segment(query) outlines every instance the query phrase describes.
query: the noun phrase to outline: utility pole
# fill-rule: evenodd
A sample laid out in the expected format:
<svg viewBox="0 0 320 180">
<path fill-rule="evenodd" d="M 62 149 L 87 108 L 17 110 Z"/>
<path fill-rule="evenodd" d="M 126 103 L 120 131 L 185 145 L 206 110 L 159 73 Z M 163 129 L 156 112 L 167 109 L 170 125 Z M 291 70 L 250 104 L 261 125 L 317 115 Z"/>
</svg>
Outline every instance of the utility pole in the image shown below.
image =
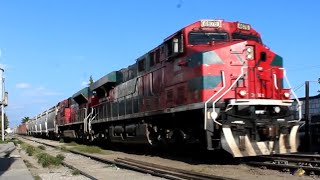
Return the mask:
<svg viewBox="0 0 320 180">
<path fill-rule="evenodd" d="M 310 127 L 310 123 L 311 125 L 309 115 L 310 114 L 309 111 L 309 81 L 306 81 L 305 84 L 305 135 L 306 149 L 308 152 L 311 151 L 311 142 Z"/>
<path fill-rule="evenodd" d="M 1 123 L 2 127 L 1 131 L 2 133 L 2 141 L 4 141 L 4 130 L 5 132 L 4 127 L 4 77 L 3 79 L 4 68 L 3 70 L 0 66 L 0 81 L 1 79 L 0 87 L 1 103 L 0 101 L 1 105 L 1 119 L 2 125 Z"/>
</svg>

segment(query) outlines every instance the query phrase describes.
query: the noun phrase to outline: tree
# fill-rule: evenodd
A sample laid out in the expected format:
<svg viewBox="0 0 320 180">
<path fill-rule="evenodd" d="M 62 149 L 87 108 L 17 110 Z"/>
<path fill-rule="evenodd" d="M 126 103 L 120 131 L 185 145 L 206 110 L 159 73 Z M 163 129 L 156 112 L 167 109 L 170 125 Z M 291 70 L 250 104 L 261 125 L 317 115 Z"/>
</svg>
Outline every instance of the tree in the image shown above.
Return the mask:
<svg viewBox="0 0 320 180">
<path fill-rule="evenodd" d="M 89 79 L 89 85 L 88 83 L 89 86 L 93 84 L 94 82 L 93 77 L 92 79 L 92 74 Z"/>
<path fill-rule="evenodd" d="M 22 124 L 25 123 L 31 119 L 29 117 L 25 117 L 23 118 L 22 118 L 21 122 Z"/>
<path fill-rule="evenodd" d="M 9 122 L 6 114 L 4 112 L 4 129 L 7 129 L 9 125 Z M 2 128 L 2 118 L 0 113 L 0 131 Z"/>
</svg>

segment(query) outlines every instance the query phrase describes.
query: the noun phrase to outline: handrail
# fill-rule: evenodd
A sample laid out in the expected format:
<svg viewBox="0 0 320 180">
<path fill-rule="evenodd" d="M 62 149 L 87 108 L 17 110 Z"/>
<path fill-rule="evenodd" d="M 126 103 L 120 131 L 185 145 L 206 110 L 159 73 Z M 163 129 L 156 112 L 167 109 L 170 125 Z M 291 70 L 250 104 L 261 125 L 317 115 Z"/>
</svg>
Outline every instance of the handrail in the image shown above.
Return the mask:
<svg viewBox="0 0 320 180">
<path fill-rule="evenodd" d="M 298 104 L 297 103 L 298 108 L 297 106 L 299 113 L 299 119 L 297 120 L 287 121 L 290 122 L 297 122 L 301 121 L 302 117 L 301 103 L 298 98 L 294 91 L 293 91 L 290 83 L 286 75 L 286 72 L 284 68 L 278 68 L 283 70 L 283 75 L 286 80 L 287 84 L 288 84 L 289 88 Z"/>
<path fill-rule="evenodd" d="M 91 123 L 95 118 L 97 115 L 98 114 L 94 114 L 96 115 L 91 118 L 87 118 L 89 119 L 88 126 L 88 131 L 90 134 L 91 128 Z M 87 116 L 90 117 L 93 115 L 94 111 L 93 107 L 92 109 L 91 107 L 91 111 L 89 115 Z"/>
<path fill-rule="evenodd" d="M 279 89 L 277 83 L 277 76 L 278 75 L 274 74 L 273 75 L 274 79 L 273 77 L 274 83 L 274 85 L 277 90 Z"/>
<path fill-rule="evenodd" d="M 243 75 L 244 73 L 244 68 L 248 68 L 244 66 L 242 67 L 241 68 L 241 72 L 240 74 L 236 79 L 229 87 L 226 91 L 222 93 L 219 97 L 214 100 L 214 102 L 212 102 L 212 107 L 214 113 L 215 111 L 215 103 L 219 100 L 227 93 L 231 90 L 231 89 L 239 80 Z M 212 117 L 213 121 L 220 125 L 221 126 L 222 124 L 216 121 L 216 117 Z"/>
<path fill-rule="evenodd" d="M 205 117 L 204 128 L 206 131 L 207 127 L 206 129 L 207 123 L 207 117 L 208 113 L 207 110 L 207 106 L 208 102 L 212 100 L 215 96 L 223 90 L 226 86 L 224 71 L 221 71 L 222 81 L 223 85 L 222 83 L 222 88 L 220 89 L 205 102 Z M 214 120 L 214 122 L 215 122 L 221 125 L 222 124 Z"/>
<path fill-rule="evenodd" d="M 87 132 L 87 127 L 88 129 L 87 124 L 87 120 L 90 115 L 91 114 L 87 115 L 84 119 L 83 124 L 84 122 L 84 132 Z M 87 108 L 81 108 L 85 110 L 85 112 L 87 112 Z M 81 110 L 80 108 L 79 110 Z"/>
</svg>

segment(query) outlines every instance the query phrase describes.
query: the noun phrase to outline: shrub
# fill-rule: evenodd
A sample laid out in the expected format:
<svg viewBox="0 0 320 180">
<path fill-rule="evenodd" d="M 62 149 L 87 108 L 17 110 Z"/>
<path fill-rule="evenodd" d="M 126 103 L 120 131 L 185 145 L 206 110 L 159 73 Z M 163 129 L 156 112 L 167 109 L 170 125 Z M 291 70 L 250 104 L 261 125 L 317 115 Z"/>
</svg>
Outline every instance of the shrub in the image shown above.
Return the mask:
<svg viewBox="0 0 320 180">
<path fill-rule="evenodd" d="M 66 145 L 71 146 L 77 146 L 78 144 L 76 142 L 72 141 Z"/>
<path fill-rule="evenodd" d="M 42 150 L 45 150 L 47 148 L 43 145 L 39 145 L 38 148 Z"/>
<path fill-rule="evenodd" d="M 26 149 L 26 153 L 30 156 L 32 156 L 35 152 L 36 151 L 35 147 L 31 146 L 32 145 L 27 145 Z"/>
<path fill-rule="evenodd" d="M 60 146 L 60 150 L 65 151 L 65 152 L 68 151 L 67 147 L 65 146 Z"/>
<path fill-rule="evenodd" d="M 60 159 L 62 162 L 65 158 L 65 156 L 61 154 L 57 154 L 59 155 L 56 155 L 56 158 Z"/>
<path fill-rule="evenodd" d="M 101 148 L 96 146 L 89 146 L 83 145 L 79 145 L 71 149 L 76 150 L 81 152 L 90 153 L 100 153 L 101 155 L 102 151 Z"/>
<path fill-rule="evenodd" d="M 38 161 L 38 163 L 42 165 L 44 167 L 48 167 L 49 165 L 53 165 L 57 166 L 61 164 L 62 160 L 58 158 L 53 156 L 46 153 L 40 153 L 37 155 Z"/>
<path fill-rule="evenodd" d="M 72 175 L 79 175 L 80 173 L 80 171 L 78 170 L 74 170 L 72 173 Z"/>
</svg>

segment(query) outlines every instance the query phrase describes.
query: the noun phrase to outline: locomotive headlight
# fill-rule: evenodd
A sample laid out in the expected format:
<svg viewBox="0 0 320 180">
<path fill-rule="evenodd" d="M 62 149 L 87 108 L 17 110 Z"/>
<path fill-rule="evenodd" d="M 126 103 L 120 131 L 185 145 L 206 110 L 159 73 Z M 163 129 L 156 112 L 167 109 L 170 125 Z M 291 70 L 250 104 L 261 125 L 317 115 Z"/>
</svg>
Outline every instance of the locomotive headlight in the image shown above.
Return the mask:
<svg viewBox="0 0 320 180">
<path fill-rule="evenodd" d="M 212 119 L 216 119 L 218 117 L 218 113 L 214 111 L 213 112 L 212 111 L 210 115 Z"/>
<path fill-rule="evenodd" d="M 281 109 L 279 106 L 275 106 L 274 108 L 273 106 L 274 111 L 277 113 L 279 113 Z"/>
<path fill-rule="evenodd" d="M 244 97 L 247 93 L 247 91 L 245 90 L 240 90 L 239 93 L 240 96 Z"/>
<path fill-rule="evenodd" d="M 288 99 L 289 97 L 290 99 L 290 93 L 286 92 L 283 94 L 284 97 Z"/>
<path fill-rule="evenodd" d="M 251 46 L 247 46 L 246 50 L 248 53 L 252 53 L 253 51 L 253 47 Z"/>
<path fill-rule="evenodd" d="M 246 59 L 251 60 L 255 59 L 254 58 L 254 47 L 252 46 L 246 46 Z"/>
</svg>

